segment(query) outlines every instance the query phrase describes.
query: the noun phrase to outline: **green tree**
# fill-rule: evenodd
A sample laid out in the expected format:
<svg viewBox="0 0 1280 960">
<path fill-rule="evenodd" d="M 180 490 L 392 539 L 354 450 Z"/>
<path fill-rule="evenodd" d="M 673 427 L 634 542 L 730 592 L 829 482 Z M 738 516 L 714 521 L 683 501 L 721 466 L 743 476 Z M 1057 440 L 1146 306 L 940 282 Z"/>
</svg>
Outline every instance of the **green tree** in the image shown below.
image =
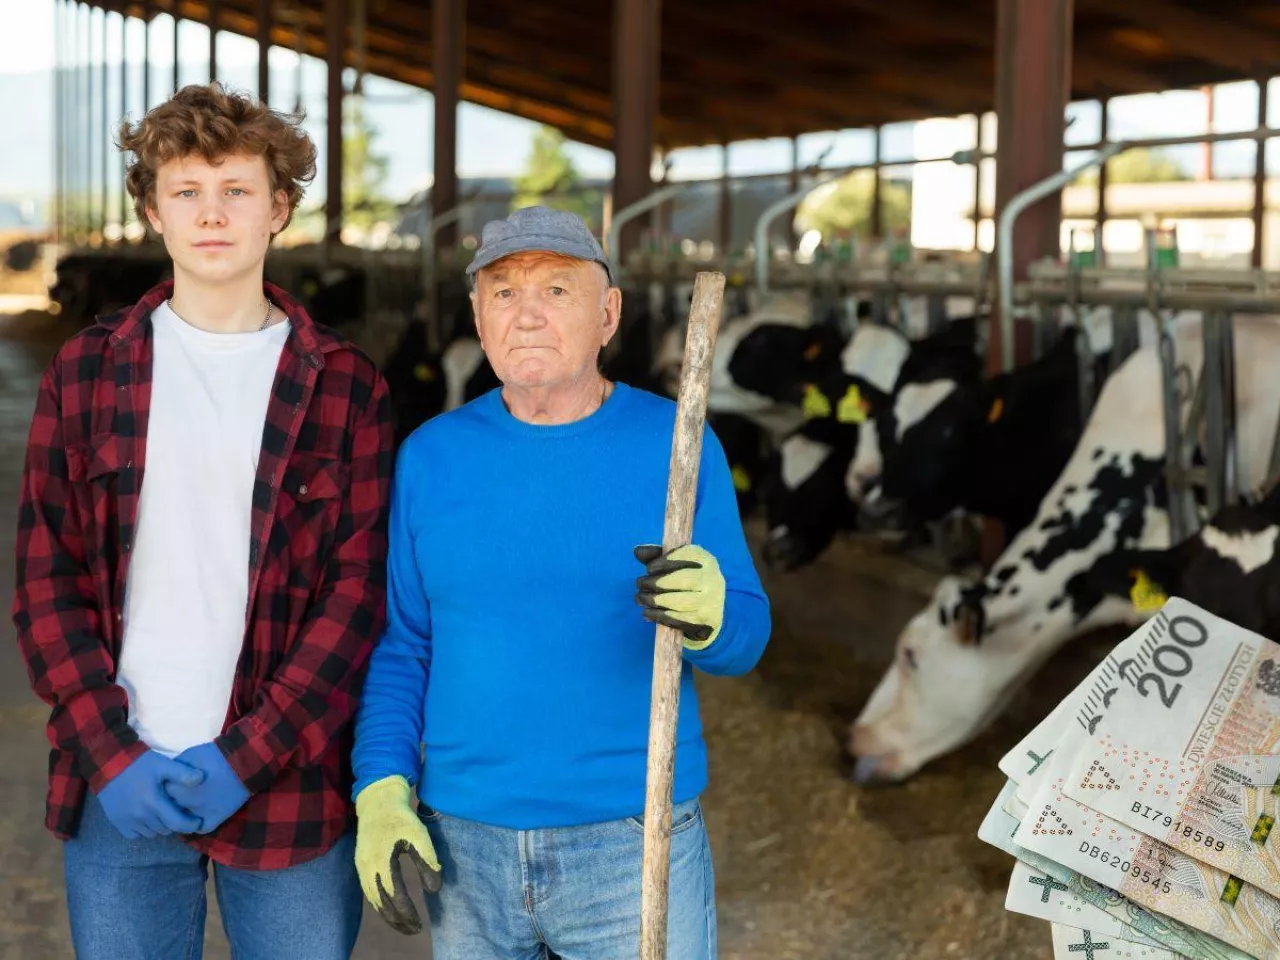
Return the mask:
<svg viewBox="0 0 1280 960">
<path fill-rule="evenodd" d="M 1191 179 L 1190 175 L 1163 150 L 1149 148 L 1136 148 L 1127 151 L 1108 161 L 1108 183 L 1140 183 L 1182 181 Z M 1080 176 L 1078 183 L 1097 184 L 1098 172 L 1095 167 Z"/>
<path fill-rule="evenodd" d="M 353 96 L 344 99 L 343 182 L 344 224 L 366 229 L 391 215 L 394 207 L 383 191 L 389 168 L 389 158 L 376 149 L 377 132 L 365 115 L 362 98 Z"/>
<path fill-rule="evenodd" d="M 871 232 L 871 211 L 875 177 L 869 171 L 856 171 L 837 180 L 818 187 L 800 204 L 794 221 L 801 231 L 818 230 L 826 240 L 838 233 L 847 231 L 868 238 Z M 887 180 L 881 183 L 882 224 L 886 234 L 896 229 L 910 228 L 911 218 L 911 192 L 908 184 Z"/>
<path fill-rule="evenodd" d="M 597 220 L 600 208 L 599 191 L 585 191 L 580 188 L 581 178 L 565 148 L 565 137 L 561 131 L 548 125 L 542 125 L 535 133 L 524 173 L 516 179 L 512 209 L 539 204 L 574 213 L 584 218 L 593 230 L 598 228 Z"/>
</svg>

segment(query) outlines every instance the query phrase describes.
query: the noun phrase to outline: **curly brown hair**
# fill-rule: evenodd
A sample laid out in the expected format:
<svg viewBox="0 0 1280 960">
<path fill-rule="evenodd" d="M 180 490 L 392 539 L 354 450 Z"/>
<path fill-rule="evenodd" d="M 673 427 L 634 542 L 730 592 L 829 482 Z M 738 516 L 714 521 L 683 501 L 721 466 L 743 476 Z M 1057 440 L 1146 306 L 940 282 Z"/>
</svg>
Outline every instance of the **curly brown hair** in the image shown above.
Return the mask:
<svg viewBox="0 0 1280 960">
<path fill-rule="evenodd" d="M 151 109 L 136 125 L 124 120 L 119 127 L 117 147 L 133 154 L 127 169 L 126 184 L 140 222 L 149 226 L 146 209 L 154 206 L 158 169 L 166 162 L 199 153 L 211 165 L 232 154 L 243 153 L 264 157 L 270 177 L 272 195 L 283 189 L 287 194 L 289 214 L 284 226 L 288 226 L 308 184 L 316 175 L 316 147 L 301 125 L 304 117 L 279 113 L 243 94 L 228 91 L 219 83 L 187 85 L 165 102 Z"/>
</svg>

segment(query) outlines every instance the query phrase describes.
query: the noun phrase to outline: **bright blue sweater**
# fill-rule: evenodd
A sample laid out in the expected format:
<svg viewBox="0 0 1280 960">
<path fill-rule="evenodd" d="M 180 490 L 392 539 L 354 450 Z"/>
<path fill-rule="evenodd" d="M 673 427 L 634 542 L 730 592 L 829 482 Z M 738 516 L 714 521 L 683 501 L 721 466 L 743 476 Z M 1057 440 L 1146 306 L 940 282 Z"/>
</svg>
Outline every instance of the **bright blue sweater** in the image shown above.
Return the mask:
<svg viewBox="0 0 1280 960">
<path fill-rule="evenodd" d="M 427 804 L 448 815 L 518 829 L 586 824 L 638 815 L 643 811 L 655 626 L 645 620 L 634 597 L 644 568 L 631 552 L 637 544 L 661 542 L 675 411 L 672 401 L 619 383 L 600 410 L 568 425 L 535 426 L 512 417 L 495 390 L 418 428 L 400 449 L 392 495 L 386 629 L 371 658 L 356 725 L 354 794 L 387 775 L 404 775 Z M 743 674 L 758 662 L 770 633 L 769 605 L 747 549 L 726 457 L 712 431 L 705 431 L 692 541 L 716 556 L 728 586 L 723 629 L 715 642 L 701 651 L 684 651 L 672 801 L 681 802 L 702 792 L 708 766 L 691 667 L 722 675 Z"/>
</svg>

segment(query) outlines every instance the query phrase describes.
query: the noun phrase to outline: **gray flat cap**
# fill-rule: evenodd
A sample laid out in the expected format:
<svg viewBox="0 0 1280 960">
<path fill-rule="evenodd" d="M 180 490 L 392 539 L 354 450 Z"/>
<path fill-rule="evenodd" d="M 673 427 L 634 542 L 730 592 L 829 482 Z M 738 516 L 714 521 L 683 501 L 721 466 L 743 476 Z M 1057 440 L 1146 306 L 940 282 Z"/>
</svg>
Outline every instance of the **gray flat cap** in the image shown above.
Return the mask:
<svg viewBox="0 0 1280 960">
<path fill-rule="evenodd" d="M 540 206 L 517 209 L 507 219 L 490 221 L 483 227 L 481 243 L 466 271 L 468 276 L 474 276 L 476 272 L 509 255 L 530 251 L 552 252 L 582 260 L 597 262 L 604 267 L 611 285 L 615 283 L 612 269 L 600 245 L 583 220 L 577 215 Z"/>
</svg>

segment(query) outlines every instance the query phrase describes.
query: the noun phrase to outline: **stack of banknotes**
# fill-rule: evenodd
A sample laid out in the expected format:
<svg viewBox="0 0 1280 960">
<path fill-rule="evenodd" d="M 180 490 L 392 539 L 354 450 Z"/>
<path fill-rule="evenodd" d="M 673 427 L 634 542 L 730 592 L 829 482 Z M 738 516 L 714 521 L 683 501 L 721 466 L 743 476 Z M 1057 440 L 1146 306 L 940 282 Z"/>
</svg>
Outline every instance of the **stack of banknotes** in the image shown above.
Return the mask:
<svg viewBox="0 0 1280 960">
<path fill-rule="evenodd" d="M 1126 640 L 999 763 L 1008 780 L 981 826 L 978 837 L 1016 858 L 1006 901 L 1009 910 L 1050 921 L 1055 959 L 1067 960 L 1152 960 L 1181 957 L 1208 960 L 1280 957 L 1280 646 L 1175 597 Z"/>
</svg>

